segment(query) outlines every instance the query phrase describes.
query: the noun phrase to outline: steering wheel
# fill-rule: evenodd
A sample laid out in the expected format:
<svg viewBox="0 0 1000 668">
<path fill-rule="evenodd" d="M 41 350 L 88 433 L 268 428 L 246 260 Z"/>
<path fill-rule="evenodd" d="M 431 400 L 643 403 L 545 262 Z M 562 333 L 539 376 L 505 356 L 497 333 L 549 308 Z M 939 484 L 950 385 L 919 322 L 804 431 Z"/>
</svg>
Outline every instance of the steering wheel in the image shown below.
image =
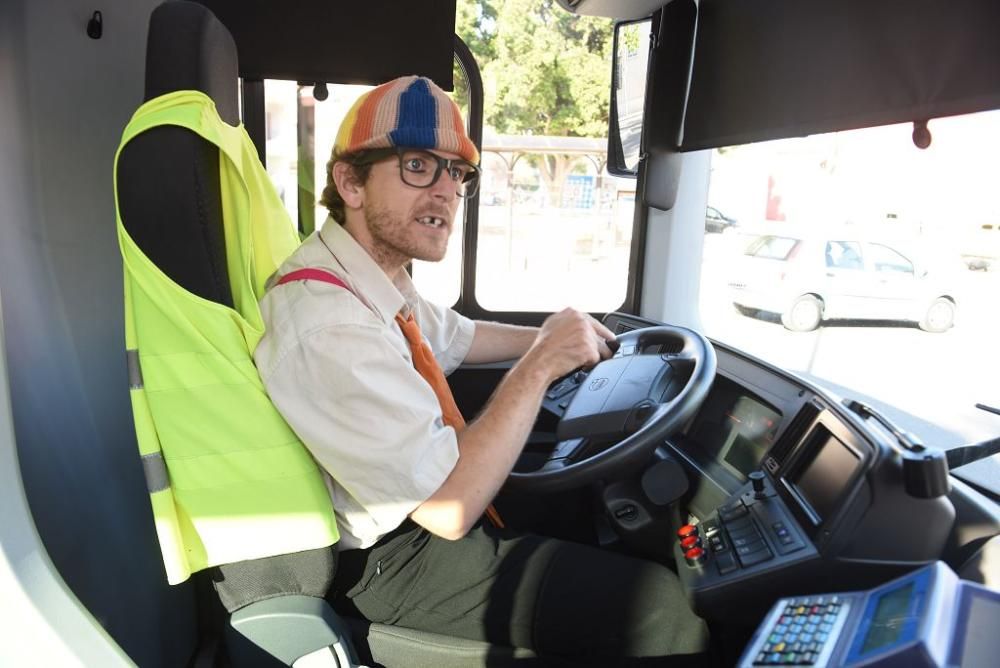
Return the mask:
<svg viewBox="0 0 1000 668">
<path fill-rule="evenodd" d="M 716 357 L 712 344 L 699 333 L 680 326 L 657 326 L 632 331 L 618 336 L 619 349 L 615 356 L 598 364 L 588 372 L 581 371 L 554 383 L 549 393 L 564 392 L 559 401 L 570 400 L 556 430 L 557 443 L 543 464 L 533 471 L 511 473 L 504 486 L 510 490 L 549 492 L 575 488 L 599 479 L 621 476 L 639 468 L 649 460 L 654 450 L 695 414 L 704 400 L 715 377 Z"/>
</svg>

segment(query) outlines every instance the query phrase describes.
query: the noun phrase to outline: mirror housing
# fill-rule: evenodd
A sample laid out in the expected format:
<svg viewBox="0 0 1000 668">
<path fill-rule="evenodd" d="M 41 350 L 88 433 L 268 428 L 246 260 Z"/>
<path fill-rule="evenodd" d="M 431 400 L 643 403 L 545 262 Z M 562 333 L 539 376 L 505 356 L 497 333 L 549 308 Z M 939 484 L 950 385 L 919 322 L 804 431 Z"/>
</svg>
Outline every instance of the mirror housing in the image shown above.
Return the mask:
<svg viewBox="0 0 1000 668">
<path fill-rule="evenodd" d="M 613 52 L 613 66 L 610 98 L 607 171 L 614 176 L 636 178 L 638 171 L 638 165 L 642 157 L 642 134 L 649 59 L 652 43 L 651 38 L 652 22 L 650 18 L 615 23 L 614 29 Z"/>
<path fill-rule="evenodd" d="M 689 95 L 698 22 L 698 6 L 696 0 L 671 0 L 649 19 L 616 24 L 615 31 L 608 155 L 608 172 L 617 176 L 637 177 L 639 163 L 643 164 L 644 180 L 641 186 L 643 201 L 648 206 L 664 210 L 670 210 L 676 201 L 682 163 L 679 151 L 683 140 L 685 116 Z M 629 56 L 630 43 L 634 50 L 634 40 L 629 31 L 636 31 L 641 40 L 644 29 L 648 45 L 643 59 L 635 55 Z M 641 102 L 628 89 L 630 83 L 639 78 L 639 74 L 629 71 L 630 66 L 635 68 L 641 64 L 644 73 Z M 637 103 L 641 104 L 642 114 L 637 127 L 628 126 Z M 637 151 L 631 161 L 628 152 L 637 142 Z M 642 119 L 656 119 L 648 126 L 642 127 Z"/>
</svg>

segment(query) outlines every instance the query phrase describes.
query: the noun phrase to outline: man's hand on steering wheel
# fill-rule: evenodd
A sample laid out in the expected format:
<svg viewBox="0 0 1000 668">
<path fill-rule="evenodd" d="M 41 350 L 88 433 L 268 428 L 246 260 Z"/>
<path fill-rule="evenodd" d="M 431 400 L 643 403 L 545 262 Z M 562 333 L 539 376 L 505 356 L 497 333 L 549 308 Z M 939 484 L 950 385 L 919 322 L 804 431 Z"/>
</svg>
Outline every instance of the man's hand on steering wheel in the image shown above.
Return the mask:
<svg viewBox="0 0 1000 668">
<path fill-rule="evenodd" d="M 613 354 L 606 341 L 614 339 L 614 334 L 605 326 L 588 314 L 568 308 L 547 318 L 543 324 L 532 347 L 524 357 L 530 363 L 539 365 L 546 375 L 549 382 L 582 367 L 590 367 L 609 357 Z"/>
</svg>

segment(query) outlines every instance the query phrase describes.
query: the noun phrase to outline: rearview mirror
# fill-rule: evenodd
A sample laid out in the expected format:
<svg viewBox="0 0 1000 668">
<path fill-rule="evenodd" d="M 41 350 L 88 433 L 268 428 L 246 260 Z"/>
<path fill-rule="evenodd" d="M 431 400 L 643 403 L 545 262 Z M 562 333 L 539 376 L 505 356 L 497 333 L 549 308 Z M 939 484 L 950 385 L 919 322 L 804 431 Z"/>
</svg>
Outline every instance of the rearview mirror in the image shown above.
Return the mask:
<svg viewBox="0 0 1000 668">
<path fill-rule="evenodd" d="M 642 153 L 641 142 L 650 46 L 651 19 L 642 19 L 636 21 L 620 22 L 615 25 L 613 52 L 613 65 L 609 122 L 607 171 L 614 176 L 636 177 Z"/>
</svg>

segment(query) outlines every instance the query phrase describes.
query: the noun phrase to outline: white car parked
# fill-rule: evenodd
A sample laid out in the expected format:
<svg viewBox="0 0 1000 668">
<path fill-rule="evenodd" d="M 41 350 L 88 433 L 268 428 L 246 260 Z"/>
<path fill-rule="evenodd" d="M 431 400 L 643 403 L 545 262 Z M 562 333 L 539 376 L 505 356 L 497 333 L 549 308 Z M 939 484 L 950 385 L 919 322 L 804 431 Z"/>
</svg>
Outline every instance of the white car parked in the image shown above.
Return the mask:
<svg viewBox="0 0 1000 668">
<path fill-rule="evenodd" d="M 735 306 L 747 316 L 759 310 L 780 314 L 783 325 L 791 331 L 809 331 L 817 328 L 826 319 L 862 319 L 916 321 L 921 329 L 930 332 L 944 332 L 953 326 L 956 313 L 954 292 L 946 288 L 943 274 L 922 266 L 902 251 L 885 243 L 844 238 L 797 238 L 789 236 L 765 235 L 753 240 L 746 249 L 729 284 Z"/>
</svg>

